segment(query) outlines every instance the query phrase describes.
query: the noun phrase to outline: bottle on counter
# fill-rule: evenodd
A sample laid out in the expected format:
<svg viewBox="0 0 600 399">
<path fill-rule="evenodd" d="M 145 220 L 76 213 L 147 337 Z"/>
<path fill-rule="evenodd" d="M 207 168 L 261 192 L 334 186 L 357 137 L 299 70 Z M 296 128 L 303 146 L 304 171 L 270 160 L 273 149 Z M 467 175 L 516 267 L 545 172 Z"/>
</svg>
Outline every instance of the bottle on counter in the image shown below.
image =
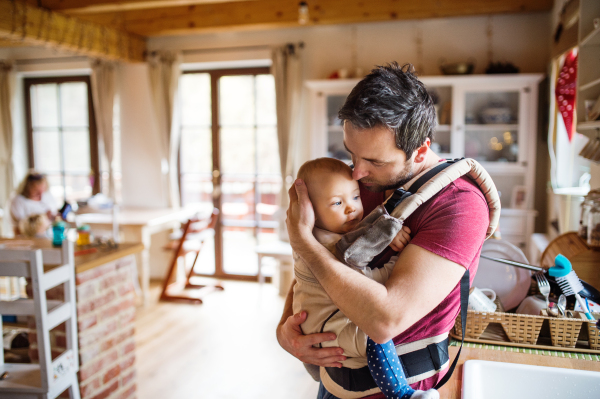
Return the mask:
<svg viewBox="0 0 600 399">
<path fill-rule="evenodd" d="M 580 221 L 579 225 L 578 234 L 580 238 L 587 242 L 588 240 L 588 235 L 589 213 L 593 206 L 595 202 L 600 200 L 600 190 L 591 190 L 586 196 L 581 204 L 581 208 Z"/>
<path fill-rule="evenodd" d="M 52 242 L 53 246 L 59 247 L 63 245 L 62 244 L 66 237 L 65 233 L 66 227 L 66 223 L 63 221 L 59 219 L 61 218 L 57 216 L 52 226 L 53 236 Z"/>
<path fill-rule="evenodd" d="M 90 245 L 91 243 L 91 230 L 89 225 L 82 225 L 77 228 L 77 245 L 80 246 Z"/>
</svg>

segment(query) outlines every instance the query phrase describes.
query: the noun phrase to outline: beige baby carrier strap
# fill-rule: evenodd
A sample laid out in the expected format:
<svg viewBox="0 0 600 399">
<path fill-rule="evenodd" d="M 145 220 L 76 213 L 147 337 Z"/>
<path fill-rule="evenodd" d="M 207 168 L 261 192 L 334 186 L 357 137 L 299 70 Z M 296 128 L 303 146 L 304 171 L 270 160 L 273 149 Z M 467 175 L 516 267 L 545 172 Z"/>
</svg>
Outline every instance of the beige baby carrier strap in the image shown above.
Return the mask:
<svg viewBox="0 0 600 399">
<path fill-rule="evenodd" d="M 363 219 L 356 230 L 345 234 L 336 246 L 337 255 L 347 264 L 357 267 L 365 267 L 372 259 L 386 248 L 402 227 L 405 220 L 421 205 L 438 193 L 450 183 L 463 176 L 468 176 L 478 185 L 485 197 L 489 208 L 489 226 L 487 230 L 486 239 L 492 235 L 498 224 L 500 213 L 500 200 L 492 179 L 479 163 L 472 159 L 456 159 L 440 163 L 421 173 L 404 186 L 398 189 L 384 202 Z M 434 388 L 439 389 L 450 378 L 459 358 L 462 344 L 451 366 L 448 351 L 448 333 L 395 346 L 403 367 L 409 385 L 431 377 L 450 366 L 448 372 Z M 320 368 L 321 380 L 329 392 L 341 398 L 360 398 L 380 391 L 366 366 L 355 369 L 347 368 Z M 460 282 L 461 319 L 463 326 L 462 336 L 464 342 L 470 276 L 467 268 Z"/>
</svg>

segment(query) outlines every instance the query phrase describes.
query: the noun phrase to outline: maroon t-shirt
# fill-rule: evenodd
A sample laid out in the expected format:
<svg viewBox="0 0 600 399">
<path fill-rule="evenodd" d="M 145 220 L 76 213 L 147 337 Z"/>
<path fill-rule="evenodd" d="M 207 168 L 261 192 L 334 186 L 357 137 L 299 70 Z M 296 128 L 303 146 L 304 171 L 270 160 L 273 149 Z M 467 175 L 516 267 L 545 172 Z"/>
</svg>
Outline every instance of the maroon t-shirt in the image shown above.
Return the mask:
<svg viewBox="0 0 600 399">
<path fill-rule="evenodd" d="M 480 253 L 489 223 L 489 209 L 484 196 L 477 185 L 467 177 L 461 177 L 444 188 L 436 195 L 419 207 L 404 223 L 411 231 L 411 243 L 465 267 L 469 269 L 471 284 L 477 271 Z M 460 284 L 459 282 L 449 295 L 432 311 L 393 340 L 397 344 L 429 338 L 450 331 L 460 310 Z M 385 201 L 384 193 L 374 193 L 367 190 L 360 183 L 360 192 L 365 216 Z M 411 385 L 415 389 L 426 390 L 433 387 L 447 373 L 446 369 L 432 377 Z M 389 248 L 370 265 L 371 268 L 380 267 L 395 253 Z M 369 399 L 384 398 L 383 394 L 369 395 Z"/>
</svg>

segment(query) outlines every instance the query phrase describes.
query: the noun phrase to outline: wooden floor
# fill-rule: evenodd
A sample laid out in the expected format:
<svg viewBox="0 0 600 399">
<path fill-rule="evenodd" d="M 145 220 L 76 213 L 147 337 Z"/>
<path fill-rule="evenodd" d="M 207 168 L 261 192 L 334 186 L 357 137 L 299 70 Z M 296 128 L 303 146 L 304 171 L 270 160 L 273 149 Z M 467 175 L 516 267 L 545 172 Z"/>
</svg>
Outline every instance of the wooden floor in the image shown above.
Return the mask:
<svg viewBox="0 0 600 399">
<path fill-rule="evenodd" d="M 190 398 L 213 399 L 276 399 L 315 399 L 318 386 L 305 371 L 301 363 L 279 347 L 275 335 L 275 329 L 281 315 L 283 301 L 272 284 L 265 284 L 225 281 L 223 291 L 210 294 L 202 305 L 194 305 L 158 302 L 159 284 L 152 284 L 152 303 L 146 307 L 139 307 L 136 322 L 136 361 L 138 384 L 138 399 L 186 399 Z"/>
</svg>

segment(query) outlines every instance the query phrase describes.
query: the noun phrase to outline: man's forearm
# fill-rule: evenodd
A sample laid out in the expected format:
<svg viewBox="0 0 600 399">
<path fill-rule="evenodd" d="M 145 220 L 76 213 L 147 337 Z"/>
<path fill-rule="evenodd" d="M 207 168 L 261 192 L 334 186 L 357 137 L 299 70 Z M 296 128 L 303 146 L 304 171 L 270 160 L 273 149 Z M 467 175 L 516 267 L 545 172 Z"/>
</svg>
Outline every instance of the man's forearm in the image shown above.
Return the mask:
<svg viewBox="0 0 600 399">
<path fill-rule="evenodd" d="M 397 316 L 393 309 L 402 304 L 397 301 L 392 303 L 386 286 L 378 283 L 357 272 L 351 268 L 338 261 L 329 251 L 315 240 L 311 240 L 301 243 L 297 243 L 294 248 L 297 254 L 301 257 L 311 270 L 316 278 L 339 309 L 362 330 L 373 339 L 387 335 L 382 333 L 382 329 L 386 331 L 390 315 Z"/>
</svg>

